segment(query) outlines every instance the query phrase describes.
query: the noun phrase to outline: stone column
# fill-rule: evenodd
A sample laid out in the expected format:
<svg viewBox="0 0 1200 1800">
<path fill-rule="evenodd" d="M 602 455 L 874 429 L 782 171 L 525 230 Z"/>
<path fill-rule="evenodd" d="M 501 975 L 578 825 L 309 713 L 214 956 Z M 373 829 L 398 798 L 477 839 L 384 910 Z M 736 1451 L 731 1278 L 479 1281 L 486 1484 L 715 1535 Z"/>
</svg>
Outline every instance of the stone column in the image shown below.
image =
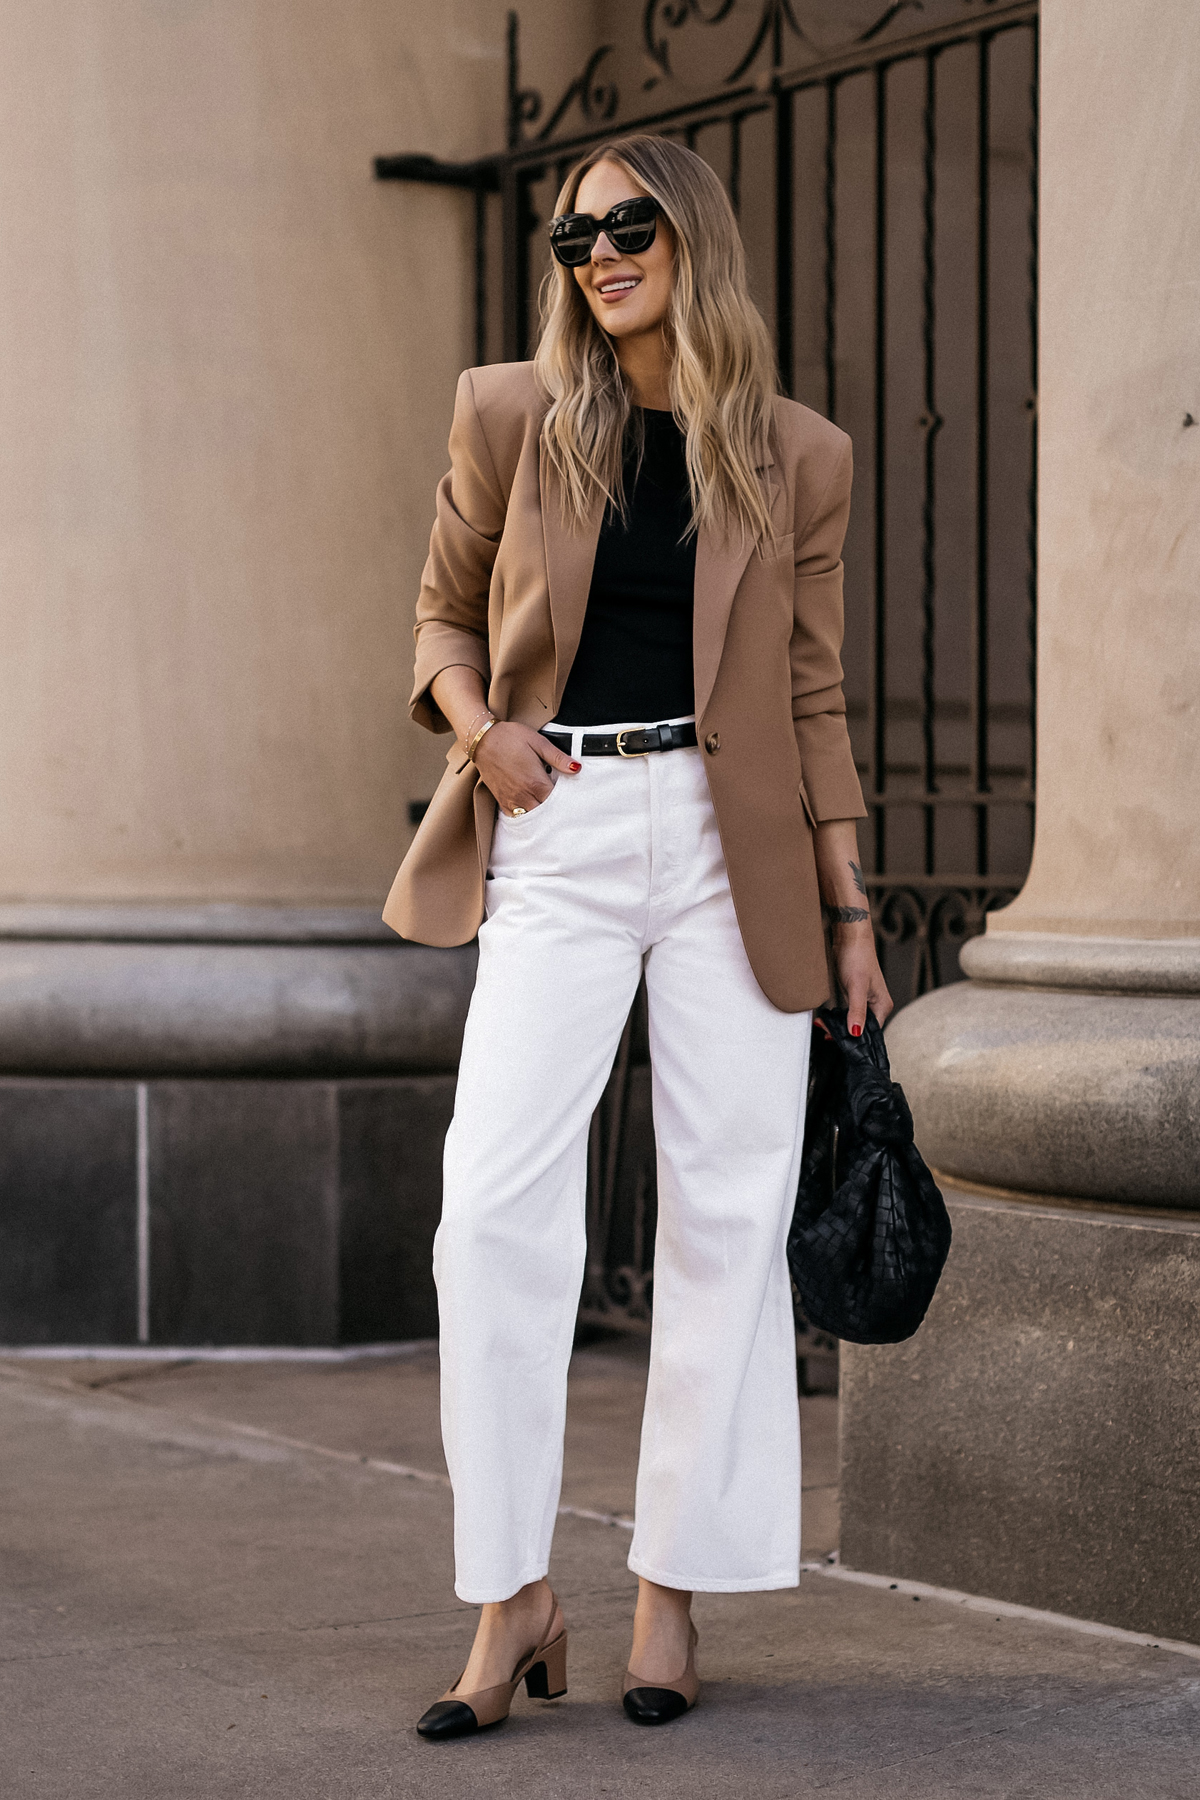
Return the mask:
<svg viewBox="0 0 1200 1800">
<path fill-rule="evenodd" d="M 446 749 L 407 721 L 414 608 L 459 371 L 474 358 L 472 198 L 451 189 L 375 183 L 372 157 L 406 150 L 463 160 L 505 143 L 504 7 L 495 0 L 208 0 L 63 0 L 48 9 L 0 0 L 0 393 L 0 1341 L 317 1341 L 424 1334 L 434 1323 L 427 1248 L 439 1199 L 438 1158 L 473 958 L 401 947 L 378 914 L 412 830 L 408 806 L 433 792 Z M 556 0 L 524 7 L 539 80 L 565 80 L 591 15 L 563 23 Z"/>
<path fill-rule="evenodd" d="M 969 978 L 907 1007 L 888 1033 L 894 1069 L 911 1099 L 922 1151 L 943 1175 L 957 1233 L 943 1288 L 920 1335 L 897 1350 L 850 1350 L 844 1371 L 846 1561 L 1178 1637 L 1200 1638 L 1200 1577 L 1193 1532 L 1200 1418 L 1193 1372 L 1200 1352 L 1200 546 L 1200 129 L 1200 14 L 1189 0 L 1043 0 L 1037 838 L 1027 886 L 961 957 Z"/>
</svg>

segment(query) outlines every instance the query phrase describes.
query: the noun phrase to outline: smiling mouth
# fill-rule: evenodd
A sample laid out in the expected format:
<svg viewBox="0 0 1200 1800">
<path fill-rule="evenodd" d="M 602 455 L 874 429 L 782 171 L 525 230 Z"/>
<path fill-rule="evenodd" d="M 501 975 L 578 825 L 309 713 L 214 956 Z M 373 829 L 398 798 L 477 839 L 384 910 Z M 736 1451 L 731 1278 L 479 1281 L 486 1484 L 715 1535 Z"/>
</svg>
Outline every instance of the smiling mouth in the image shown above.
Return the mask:
<svg viewBox="0 0 1200 1800">
<path fill-rule="evenodd" d="M 641 277 L 629 277 L 607 282 L 598 286 L 597 291 L 603 298 L 615 298 L 634 289 L 640 283 Z"/>
</svg>

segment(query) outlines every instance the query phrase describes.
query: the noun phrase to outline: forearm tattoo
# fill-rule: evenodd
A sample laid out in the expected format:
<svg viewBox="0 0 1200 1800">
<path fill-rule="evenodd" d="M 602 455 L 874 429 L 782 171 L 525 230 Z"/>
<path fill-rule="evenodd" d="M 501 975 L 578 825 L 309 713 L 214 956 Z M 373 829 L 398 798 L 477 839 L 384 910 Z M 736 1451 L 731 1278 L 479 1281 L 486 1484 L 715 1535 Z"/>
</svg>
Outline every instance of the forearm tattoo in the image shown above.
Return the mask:
<svg viewBox="0 0 1200 1800">
<path fill-rule="evenodd" d="M 824 915 L 830 922 L 838 924 L 852 924 L 866 922 L 870 917 L 869 908 L 825 904 L 822 908 Z M 848 863 L 856 890 L 865 897 L 867 893 L 865 883 L 860 866 L 854 860 Z"/>
</svg>

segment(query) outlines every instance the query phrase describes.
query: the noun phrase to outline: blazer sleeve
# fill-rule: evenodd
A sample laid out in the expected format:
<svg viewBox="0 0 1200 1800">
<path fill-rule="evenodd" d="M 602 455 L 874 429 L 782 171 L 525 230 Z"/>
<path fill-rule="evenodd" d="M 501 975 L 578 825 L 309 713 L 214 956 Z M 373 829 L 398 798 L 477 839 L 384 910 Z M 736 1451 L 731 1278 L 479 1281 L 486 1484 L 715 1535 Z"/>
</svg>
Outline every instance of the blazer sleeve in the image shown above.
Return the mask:
<svg viewBox="0 0 1200 1800">
<path fill-rule="evenodd" d="M 410 712 L 415 722 L 437 733 L 451 728 L 428 692 L 438 672 L 455 664 L 474 668 L 489 682 L 488 599 L 492 572 L 505 522 L 506 502 L 481 425 L 470 370 L 459 378 L 449 445 L 451 467 L 437 487 L 435 520 L 416 610 L 416 660 Z"/>
<path fill-rule="evenodd" d="M 790 651 L 793 720 L 805 790 L 812 815 L 817 821 L 861 817 L 866 814 L 846 724 L 841 651 L 843 636 L 843 569 L 841 553 L 848 521 L 852 478 L 851 442 L 847 437 L 815 511 L 796 522 L 794 612 Z"/>
</svg>

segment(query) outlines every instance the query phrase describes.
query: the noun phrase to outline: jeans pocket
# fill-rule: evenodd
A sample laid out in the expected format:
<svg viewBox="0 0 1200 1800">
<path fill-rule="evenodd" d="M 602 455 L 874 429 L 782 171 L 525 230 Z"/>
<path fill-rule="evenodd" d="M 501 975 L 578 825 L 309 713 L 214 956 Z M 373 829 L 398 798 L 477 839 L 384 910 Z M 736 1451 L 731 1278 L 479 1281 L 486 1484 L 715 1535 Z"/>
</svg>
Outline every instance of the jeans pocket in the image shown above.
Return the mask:
<svg viewBox="0 0 1200 1800">
<path fill-rule="evenodd" d="M 551 775 L 552 786 L 550 792 L 535 806 L 518 815 L 507 814 L 498 808 L 498 822 L 502 821 L 507 826 L 520 830 L 526 830 L 532 821 L 544 812 L 554 795 L 557 784 L 556 774 Z"/>
</svg>

